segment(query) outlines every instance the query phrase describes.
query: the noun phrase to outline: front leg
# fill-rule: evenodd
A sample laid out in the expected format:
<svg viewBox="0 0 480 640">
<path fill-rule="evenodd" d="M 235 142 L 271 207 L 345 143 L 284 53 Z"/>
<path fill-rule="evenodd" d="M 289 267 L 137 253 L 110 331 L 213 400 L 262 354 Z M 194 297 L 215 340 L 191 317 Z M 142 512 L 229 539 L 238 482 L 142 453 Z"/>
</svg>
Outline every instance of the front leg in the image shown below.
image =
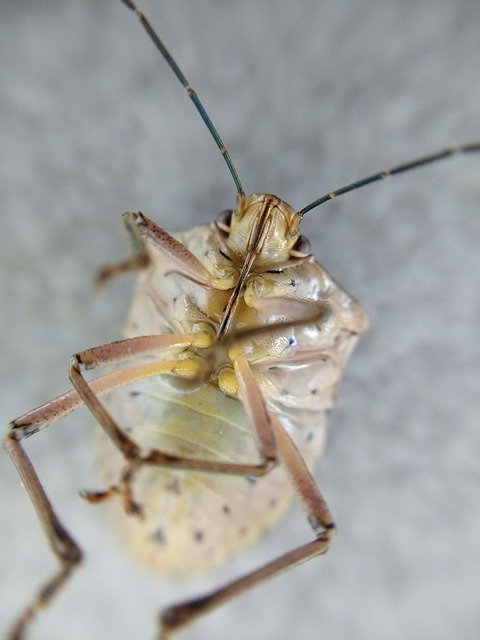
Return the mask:
<svg viewBox="0 0 480 640">
<path fill-rule="evenodd" d="M 149 250 L 161 252 L 172 264 L 172 272 L 178 273 L 203 287 L 224 290 L 230 289 L 236 282 L 238 275 L 237 271 L 233 268 L 221 278 L 217 278 L 209 272 L 196 256 L 170 234 L 140 212 L 128 212 L 123 215 L 123 221 L 132 246 L 132 254 L 131 258 L 119 263 L 106 265 L 99 272 L 96 279 L 97 284 L 101 284 L 113 276 L 132 269 L 137 270 L 147 267 L 150 262 Z"/>
<path fill-rule="evenodd" d="M 95 279 L 95 284 L 102 285 L 113 277 L 131 270 L 140 270 L 145 268 L 149 265 L 150 260 L 146 246 L 144 241 L 139 233 L 136 225 L 132 223 L 131 217 L 129 213 L 122 215 L 122 219 L 131 247 L 131 254 L 129 258 L 123 261 L 116 263 L 109 263 L 100 268 L 97 273 Z"/>
</svg>

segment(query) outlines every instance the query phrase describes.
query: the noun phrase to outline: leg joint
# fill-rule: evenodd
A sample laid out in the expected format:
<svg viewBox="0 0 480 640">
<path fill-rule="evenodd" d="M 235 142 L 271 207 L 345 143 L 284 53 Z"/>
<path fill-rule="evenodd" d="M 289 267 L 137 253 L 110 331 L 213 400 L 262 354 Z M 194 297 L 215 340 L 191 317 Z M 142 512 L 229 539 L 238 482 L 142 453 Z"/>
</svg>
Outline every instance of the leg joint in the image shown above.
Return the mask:
<svg viewBox="0 0 480 640">
<path fill-rule="evenodd" d="M 83 559 L 83 553 L 79 547 L 68 535 L 64 530 L 60 531 L 56 530 L 56 535 L 57 534 L 52 546 L 55 554 L 60 558 L 62 565 L 69 567 L 73 567 L 79 565 Z"/>
</svg>

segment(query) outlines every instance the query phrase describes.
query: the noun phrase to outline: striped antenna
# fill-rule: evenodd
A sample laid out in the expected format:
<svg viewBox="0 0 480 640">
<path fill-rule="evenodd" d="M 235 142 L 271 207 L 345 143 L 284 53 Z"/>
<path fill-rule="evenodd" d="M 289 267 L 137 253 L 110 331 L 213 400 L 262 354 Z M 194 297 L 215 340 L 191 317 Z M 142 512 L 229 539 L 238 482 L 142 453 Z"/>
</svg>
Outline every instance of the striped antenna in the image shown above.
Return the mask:
<svg viewBox="0 0 480 640">
<path fill-rule="evenodd" d="M 136 14 L 140 22 L 152 41 L 167 63 L 179 81 L 186 90 L 189 96 L 216 143 L 225 161 L 236 186 L 238 196 L 244 196 L 244 191 L 231 157 L 218 132 L 193 88 L 190 85 L 187 79 L 167 49 L 147 18 L 137 7 L 135 3 L 131 0 L 121 0 L 126 6 Z"/>
<path fill-rule="evenodd" d="M 398 174 L 456 155 L 469 153 L 480 152 L 480 141 L 466 145 L 445 149 L 439 152 L 395 167 L 389 170 L 380 171 L 370 176 L 352 183 L 329 193 L 312 202 L 297 213 L 301 216 L 322 204 L 339 196 L 372 183 L 389 177 Z"/>
</svg>

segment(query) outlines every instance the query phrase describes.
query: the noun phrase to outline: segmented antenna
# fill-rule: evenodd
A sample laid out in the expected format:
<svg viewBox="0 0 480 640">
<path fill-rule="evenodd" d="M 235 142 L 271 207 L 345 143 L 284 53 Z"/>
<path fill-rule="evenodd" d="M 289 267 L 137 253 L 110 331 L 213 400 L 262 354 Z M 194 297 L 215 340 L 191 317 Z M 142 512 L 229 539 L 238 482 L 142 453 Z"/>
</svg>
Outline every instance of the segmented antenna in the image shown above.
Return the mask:
<svg viewBox="0 0 480 640">
<path fill-rule="evenodd" d="M 365 178 L 352 183 L 334 191 L 328 193 L 308 205 L 297 213 L 301 216 L 322 204 L 339 196 L 367 185 L 374 182 L 420 167 L 456 155 L 476 152 L 480 152 L 480 142 L 476 142 L 468 144 L 445 149 L 437 153 L 411 161 L 388 170 L 384 170 Z"/>
<path fill-rule="evenodd" d="M 126 6 L 136 14 L 146 32 L 179 81 L 184 87 L 193 103 L 216 143 L 225 161 L 236 186 L 238 196 L 244 196 L 244 191 L 231 157 L 218 132 L 193 88 L 190 85 L 187 79 L 167 49 L 147 18 L 137 7 L 135 3 L 131 0 L 121 0 Z"/>
</svg>

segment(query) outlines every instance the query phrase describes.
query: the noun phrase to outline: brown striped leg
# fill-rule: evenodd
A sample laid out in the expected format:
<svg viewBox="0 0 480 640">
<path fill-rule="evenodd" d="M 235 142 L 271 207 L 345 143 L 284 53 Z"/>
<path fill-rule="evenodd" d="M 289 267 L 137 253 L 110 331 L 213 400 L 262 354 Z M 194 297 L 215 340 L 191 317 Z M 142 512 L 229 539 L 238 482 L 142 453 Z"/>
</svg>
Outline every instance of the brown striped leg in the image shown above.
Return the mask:
<svg viewBox="0 0 480 640">
<path fill-rule="evenodd" d="M 182 244 L 166 231 L 145 216 L 140 212 L 128 212 L 123 215 L 123 221 L 132 245 L 132 256 L 128 259 L 119 263 L 107 264 L 100 269 L 95 280 L 96 284 L 102 285 L 110 278 L 127 271 L 146 268 L 150 262 L 148 250 L 148 245 L 161 252 L 172 262 L 172 272 L 177 272 L 200 285 L 209 288 L 222 289 L 228 289 L 232 287 L 235 281 L 236 271 L 232 270 L 231 277 L 215 278 L 194 255 Z"/>
<path fill-rule="evenodd" d="M 295 490 L 305 507 L 309 523 L 314 531 L 315 539 L 307 544 L 300 546 L 257 569 L 204 596 L 168 607 L 161 614 L 159 622 L 160 628 L 159 640 L 168 640 L 175 631 L 187 625 L 193 620 L 262 582 L 275 576 L 327 551 L 335 531 L 335 526 L 327 505 L 303 459 L 290 437 L 275 417 L 263 407 L 261 420 L 269 423 L 280 459 Z M 234 363 L 239 385 L 240 393 L 248 415 L 256 414 L 261 393 L 243 353 L 235 358 Z"/>
<path fill-rule="evenodd" d="M 143 242 L 161 253 L 172 262 L 172 272 L 176 272 L 204 287 L 222 290 L 230 289 L 235 285 L 238 274 L 234 267 L 229 274 L 225 273 L 221 279 L 213 276 L 193 253 L 166 231 L 141 213 L 129 212 L 124 215 L 126 226 L 132 228 Z"/>
<path fill-rule="evenodd" d="M 146 268 L 150 263 L 150 259 L 148 255 L 144 250 L 140 253 L 132 256 L 123 261 L 114 263 L 107 263 L 100 268 L 96 274 L 95 279 L 95 285 L 102 285 L 112 278 L 129 271 L 138 271 Z"/>
<path fill-rule="evenodd" d="M 96 285 L 103 285 L 106 281 L 115 276 L 130 270 L 139 270 L 147 267 L 150 262 L 150 258 L 146 249 L 145 243 L 139 234 L 136 225 L 132 225 L 129 214 L 124 214 L 122 218 L 131 246 L 131 257 L 121 262 L 117 263 L 107 264 L 100 268 L 96 276 L 95 281 Z"/>
<path fill-rule="evenodd" d="M 151 450 L 146 456 L 142 457 L 138 446 L 121 428 L 98 399 L 98 394 L 95 389 L 95 380 L 89 382 L 83 377 L 82 369 L 92 369 L 104 363 L 97 360 L 90 354 L 99 352 L 103 347 L 77 354 L 72 359 L 69 370 L 70 378 L 79 397 L 89 409 L 115 445 L 127 460 L 126 475 L 123 480 L 129 483 L 133 475 L 142 465 L 167 467 L 177 469 L 183 469 L 225 474 L 257 477 L 267 474 L 277 462 L 274 440 L 268 424 L 253 418 L 252 427 L 257 436 L 261 463 L 233 463 L 209 460 L 192 459 L 171 455 L 155 449 Z M 116 375 L 122 376 L 122 385 L 144 378 L 164 374 L 169 374 L 189 379 L 198 379 L 204 375 L 203 365 L 200 359 L 193 358 L 140 365 L 122 370 Z M 210 340 L 209 334 L 193 334 L 200 337 Z"/>
<path fill-rule="evenodd" d="M 251 301 L 250 306 L 260 311 L 267 311 L 272 314 L 286 316 L 288 320 L 276 322 L 230 332 L 223 337 L 220 343 L 222 347 L 234 345 L 240 341 L 254 337 L 271 335 L 273 331 L 305 327 L 309 325 L 320 325 L 326 323 L 330 319 L 332 312 L 331 306 L 326 302 L 297 300 L 285 297 L 266 297 Z"/>
<path fill-rule="evenodd" d="M 277 457 L 274 439 L 261 398 L 254 404 L 252 400 L 247 406 L 255 406 L 255 411 L 250 412 L 249 419 L 257 439 L 258 448 L 261 458 L 259 463 L 244 463 L 238 464 L 219 461 L 192 459 L 170 455 L 158 450 L 151 450 L 145 457 L 141 456 L 139 447 L 121 428 L 102 404 L 94 387 L 96 381 L 87 382 L 82 373 L 82 369 L 93 369 L 99 366 L 129 360 L 132 356 L 130 345 L 135 339 L 139 341 L 136 355 L 146 355 L 139 350 L 148 348 L 141 341 L 148 342 L 153 337 L 145 337 L 114 343 L 82 352 L 73 357 L 70 366 L 69 375 L 79 397 L 84 402 L 115 445 L 124 456 L 126 461 L 126 466 L 118 483 L 101 491 L 85 491 L 80 495 L 93 503 L 98 503 L 117 495 L 123 499 L 125 512 L 142 517 L 141 505 L 135 502 L 131 489 L 131 484 L 135 474 L 143 465 L 156 466 L 256 477 L 264 475 L 270 471 L 277 462 Z M 140 365 L 120 371 L 117 375 L 122 377 L 122 385 L 142 378 L 165 374 L 170 374 L 189 379 L 202 379 L 205 373 L 201 359 L 193 357 L 187 359 Z M 199 348 L 209 348 L 212 344 L 212 337 L 206 333 L 196 333 L 183 336 L 175 336 L 175 348 L 181 345 L 176 343 L 183 338 L 184 346 L 189 345 Z M 173 348 L 173 336 L 156 336 L 157 340 L 172 340 L 171 348 Z"/>
<path fill-rule="evenodd" d="M 23 449 L 17 438 L 18 433 L 12 430 L 7 435 L 5 443 L 6 448 L 12 459 L 35 508 L 50 546 L 60 566 L 57 572 L 42 587 L 35 598 L 25 607 L 8 635 L 8 640 L 22 640 L 27 625 L 34 619 L 38 611 L 46 607 L 67 580 L 72 572 L 82 561 L 82 553 L 80 548 L 64 527 L 56 515 L 29 458 Z"/>
<path fill-rule="evenodd" d="M 28 625 L 39 611 L 47 606 L 82 560 L 82 554 L 80 548 L 64 527 L 54 510 L 43 488 L 36 472 L 20 442 L 77 409 L 83 402 L 76 391 L 70 391 L 29 412 L 11 423 L 10 428 L 6 436 L 5 445 L 31 499 L 50 546 L 60 565 L 59 570 L 45 583 L 36 596 L 25 608 L 19 616 L 8 637 L 9 640 L 21 640 Z M 135 338 L 99 347 L 83 352 L 87 368 L 110 362 L 118 362 L 147 355 L 158 354 L 160 350 L 183 349 L 198 341 L 209 344 L 205 334 L 184 334 L 164 336 L 150 336 L 143 338 Z M 151 364 L 122 370 L 96 379 L 90 383 L 93 393 L 100 395 L 134 380 L 151 374 Z M 156 366 L 166 368 L 163 362 Z"/>
</svg>

